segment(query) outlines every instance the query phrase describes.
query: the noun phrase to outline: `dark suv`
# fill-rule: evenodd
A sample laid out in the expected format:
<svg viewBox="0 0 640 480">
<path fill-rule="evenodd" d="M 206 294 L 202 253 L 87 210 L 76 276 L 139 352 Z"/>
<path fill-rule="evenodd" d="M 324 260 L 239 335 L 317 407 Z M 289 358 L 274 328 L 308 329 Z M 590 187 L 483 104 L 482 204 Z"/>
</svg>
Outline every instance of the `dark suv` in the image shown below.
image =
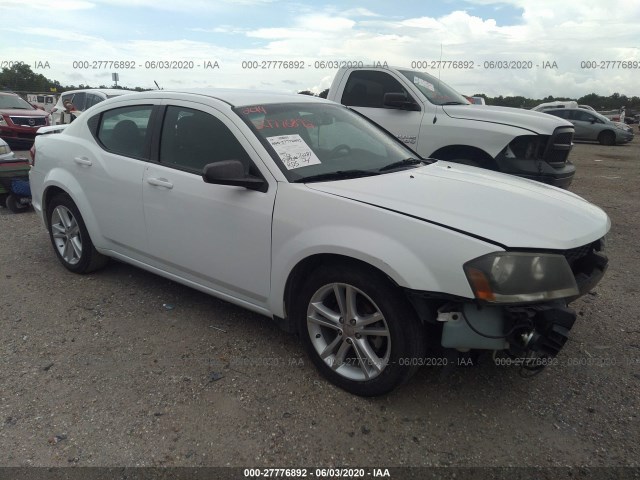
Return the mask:
<svg viewBox="0 0 640 480">
<path fill-rule="evenodd" d="M 35 108 L 16 94 L 5 92 L 0 92 L 0 138 L 2 138 L 8 143 L 13 143 L 32 144 L 36 134 L 37 129 L 42 126 L 50 125 L 50 114 L 45 111 Z"/>
</svg>

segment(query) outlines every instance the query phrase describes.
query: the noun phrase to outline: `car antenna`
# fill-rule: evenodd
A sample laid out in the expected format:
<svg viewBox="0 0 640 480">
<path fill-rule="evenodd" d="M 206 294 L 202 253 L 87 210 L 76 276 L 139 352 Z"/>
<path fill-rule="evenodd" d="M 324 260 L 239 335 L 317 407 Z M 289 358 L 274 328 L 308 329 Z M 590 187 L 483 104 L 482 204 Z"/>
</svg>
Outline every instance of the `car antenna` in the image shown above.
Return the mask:
<svg viewBox="0 0 640 480">
<path fill-rule="evenodd" d="M 157 81 L 154 80 L 154 84 L 155 84 L 158 90 L 164 90 L 158 85 Z"/>
<path fill-rule="evenodd" d="M 441 71 L 442 55 L 443 51 L 442 46 L 442 41 L 441 44 L 440 60 L 438 64 L 438 81 L 436 90 L 440 91 L 439 90 L 440 78 Z M 437 121 L 437 117 L 438 105 L 436 105 L 436 107 L 434 117 L 432 122 L 434 125 Z"/>
</svg>

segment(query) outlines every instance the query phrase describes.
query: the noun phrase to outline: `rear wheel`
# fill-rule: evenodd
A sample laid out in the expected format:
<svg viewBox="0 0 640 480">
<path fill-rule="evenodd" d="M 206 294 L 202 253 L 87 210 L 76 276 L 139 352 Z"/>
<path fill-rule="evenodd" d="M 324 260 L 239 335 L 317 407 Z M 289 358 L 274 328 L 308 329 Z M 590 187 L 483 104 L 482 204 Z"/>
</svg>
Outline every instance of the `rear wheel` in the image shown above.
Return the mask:
<svg viewBox="0 0 640 480">
<path fill-rule="evenodd" d="M 418 358 L 423 356 L 425 349 L 425 339 L 424 330 L 416 315 L 398 289 L 387 279 L 375 270 L 348 263 L 322 267 L 313 272 L 296 296 L 298 300 L 292 311 L 298 323 L 304 349 L 321 373 L 334 384 L 356 395 L 373 396 L 384 394 L 406 381 L 417 370 Z"/>
<path fill-rule="evenodd" d="M 613 132 L 609 131 L 602 131 L 598 137 L 598 140 L 600 144 L 610 146 L 615 144 L 615 135 Z"/>
<path fill-rule="evenodd" d="M 62 264 L 69 270 L 75 273 L 87 273 L 103 267 L 108 261 L 108 257 L 97 252 L 92 242 L 80 213 L 72 199 L 65 194 L 58 194 L 50 201 L 47 208 L 47 224 L 55 253 Z"/>
</svg>

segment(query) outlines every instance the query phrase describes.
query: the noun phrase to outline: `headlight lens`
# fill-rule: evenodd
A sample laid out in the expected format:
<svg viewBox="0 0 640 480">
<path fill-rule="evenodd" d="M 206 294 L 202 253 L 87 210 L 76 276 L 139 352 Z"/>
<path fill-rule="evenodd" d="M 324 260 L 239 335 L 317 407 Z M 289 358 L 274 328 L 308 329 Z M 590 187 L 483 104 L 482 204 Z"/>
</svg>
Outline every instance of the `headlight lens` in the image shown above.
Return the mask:
<svg viewBox="0 0 640 480">
<path fill-rule="evenodd" d="M 0 126 L 8 126 L 8 124 L 5 118 L 1 115 L 0 116 Z"/>
<path fill-rule="evenodd" d="M 579 294 L 578 288 L 572 272 L 564 256 L 552 254 L 513 252 L 497 252 L 477 258 L 466 263 L 463 268 L 473 291 L 477 299 L 493 303 L 518 303 L 544 301 L 574 296 Z"/>
<path fill-rule="evenodd" d="M 0 145 L 0 155 L 7 154 L 11 152 L 10 147 L 7 145 Z"/>
</svg>

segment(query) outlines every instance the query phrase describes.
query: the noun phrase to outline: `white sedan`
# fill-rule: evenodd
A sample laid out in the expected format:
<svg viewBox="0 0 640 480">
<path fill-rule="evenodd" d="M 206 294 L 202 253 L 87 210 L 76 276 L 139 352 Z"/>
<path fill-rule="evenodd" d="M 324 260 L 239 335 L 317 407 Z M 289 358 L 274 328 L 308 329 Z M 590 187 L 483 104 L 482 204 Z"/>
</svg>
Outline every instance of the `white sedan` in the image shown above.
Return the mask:
<svg viewBox="0 0 640 480">
<path fill-rule="evenodd" d="M 599 283 L 608 263 L 602 247 L 611 222 L 602 210 L 570 192 L 515 177 L 448 162 L 426 160 L 362 116 L 333 102 L 301 95 L 225 90 L 174 92 L 164 90 L 116 97 L 94 106 L 59 134 L 38 136 L 35 143 L 34 164 L 30 174 L 33 204 L 48 230 L 55 253 L 66 268 L 81 274 L 104 266 L 110 256 L 268 316 L 300 337 L 305 349 L 321 373 L 338 386 L 359 395 L 381 395 L 401 384 L 422 364 L 446 364 L 460 352 L 495 349 L 524 360 L 522 365 L 537 370 L 561 350 L 576 316 L 567 304 Z M 436 346 L 444 361 L 433 362 L 434 350 Z"/>
</svg>

